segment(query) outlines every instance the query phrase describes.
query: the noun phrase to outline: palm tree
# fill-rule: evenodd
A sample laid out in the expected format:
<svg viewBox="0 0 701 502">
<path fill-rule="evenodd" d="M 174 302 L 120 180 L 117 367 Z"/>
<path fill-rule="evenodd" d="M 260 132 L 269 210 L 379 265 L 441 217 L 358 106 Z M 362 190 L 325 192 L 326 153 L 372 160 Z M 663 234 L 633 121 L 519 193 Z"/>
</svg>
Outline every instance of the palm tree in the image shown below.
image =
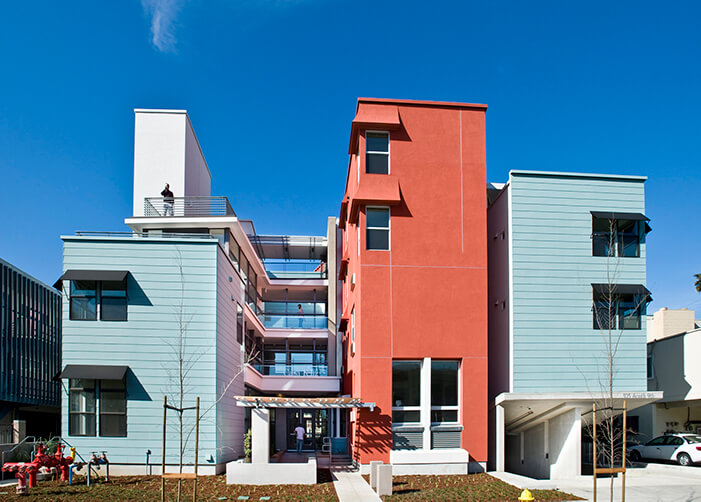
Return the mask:
<svg viewBox="0 0 701 502">
<path fill-rule="evenodd" d="M 701 274 L 694 274 L 695 278 L 696 278 L 695 287 L 697 292 L 701 292 Z"/>
</svg>

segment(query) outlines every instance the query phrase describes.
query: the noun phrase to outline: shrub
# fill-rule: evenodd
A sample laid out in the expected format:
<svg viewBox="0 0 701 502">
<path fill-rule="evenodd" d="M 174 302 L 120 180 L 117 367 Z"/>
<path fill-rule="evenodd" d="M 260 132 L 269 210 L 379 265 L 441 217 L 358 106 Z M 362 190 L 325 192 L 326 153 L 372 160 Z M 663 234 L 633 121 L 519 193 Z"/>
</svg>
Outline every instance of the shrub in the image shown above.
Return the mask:
<svg viewBox="0 0 701 502">
<path fill-rule="evenodd" d="M 244 436 L 244 455 L 246 462 L 250 462 L 252 449 L 251 451 L 251 429 L 249 429 Z"/>
</svg>

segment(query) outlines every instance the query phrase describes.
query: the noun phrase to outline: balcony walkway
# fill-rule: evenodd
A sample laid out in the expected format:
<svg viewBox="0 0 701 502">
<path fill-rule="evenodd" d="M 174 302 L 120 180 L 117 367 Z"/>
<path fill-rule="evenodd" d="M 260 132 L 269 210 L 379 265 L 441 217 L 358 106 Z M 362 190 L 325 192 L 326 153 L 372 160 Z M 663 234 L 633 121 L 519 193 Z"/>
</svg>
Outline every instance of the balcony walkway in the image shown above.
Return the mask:
<svg viewBox="0 0 701 502">
<path fill-rule="evenodd" d="M 331 466 L 331 472 L 335 489 L 340 502 L 356 502 L 360 501 L 364 502 L 368 501 L 377 502 L 381 502 L 380 498 L 371 488 L 361 475 L 359 471 L 355 470 L 351 467 L 341 466 Z"/>
</svg>

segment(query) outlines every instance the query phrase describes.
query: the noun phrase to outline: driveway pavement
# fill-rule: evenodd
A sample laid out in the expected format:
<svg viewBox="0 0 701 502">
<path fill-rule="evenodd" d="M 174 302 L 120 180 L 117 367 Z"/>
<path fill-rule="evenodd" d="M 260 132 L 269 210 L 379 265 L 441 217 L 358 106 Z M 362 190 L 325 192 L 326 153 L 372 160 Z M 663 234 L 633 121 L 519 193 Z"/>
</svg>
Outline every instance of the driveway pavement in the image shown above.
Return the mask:
<svg viewBox="0 0 701 502">
<path fill-rule="evenodd" d="M 674 502 L 701 502 L 701 467 L 683 467 L 674 465 L 649 464 L 639 468 L 629 468 L 626 477 L 626 500 L 633 502 L 651 502 L 655 501 Z M 557 489 L 589 500 L 593 500 L 592 476 L 583 476 L 562 480 L 539 480 L 504 472 L 489 472 L 494 476 L 520 488 L 537 489 Z M 597 501 L 609 501 L 609 494 L 610 478 L 600 478 L 597 483 Z M 621 478 L 617 477 L 614 482 L 614 501 L 621 501 Z"/>
</svg>

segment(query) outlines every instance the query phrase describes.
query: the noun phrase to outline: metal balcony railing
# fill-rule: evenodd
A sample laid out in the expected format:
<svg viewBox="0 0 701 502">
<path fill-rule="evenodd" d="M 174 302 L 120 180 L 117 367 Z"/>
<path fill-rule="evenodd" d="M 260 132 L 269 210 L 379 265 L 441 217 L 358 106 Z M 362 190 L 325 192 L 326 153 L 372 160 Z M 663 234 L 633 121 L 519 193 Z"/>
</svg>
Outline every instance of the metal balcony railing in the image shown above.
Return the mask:
<svg viewBox="0 0 701 502">
<path fill-rule="evenodd" d="M 304 316 L 295 315 L 263 314 L 262 319 L 264 327 L 268 329 L 324 329 L 328 328 L 327 315 L 302 315 Z"/>
<path fill-rule="evenodd" d="M 207 216 L 236 216 L 227 198 L 225 197 L 211 197 L 189 196 L 187 197 L 175 197 L 167 199 L 160 197 L 149 197 L 144 199 L 144 215 L 153 217 L 166 216 L 186 216 L 190 217 Z"/>
<path fill-rule="evenodd" d="M 255 364 L 251 365 L 262 375 L 267 376 L 328 376 L 328 366 L 326 365 L 302 363 L 296 364 Z"/>
<path fill-rule="evenodd" d="M 328 277 L 326 263 L 318 261 L 273 260 L 267 259 L 264 262 L 267 274 L 270 279 L 324 279 Z"/>
</svg>

